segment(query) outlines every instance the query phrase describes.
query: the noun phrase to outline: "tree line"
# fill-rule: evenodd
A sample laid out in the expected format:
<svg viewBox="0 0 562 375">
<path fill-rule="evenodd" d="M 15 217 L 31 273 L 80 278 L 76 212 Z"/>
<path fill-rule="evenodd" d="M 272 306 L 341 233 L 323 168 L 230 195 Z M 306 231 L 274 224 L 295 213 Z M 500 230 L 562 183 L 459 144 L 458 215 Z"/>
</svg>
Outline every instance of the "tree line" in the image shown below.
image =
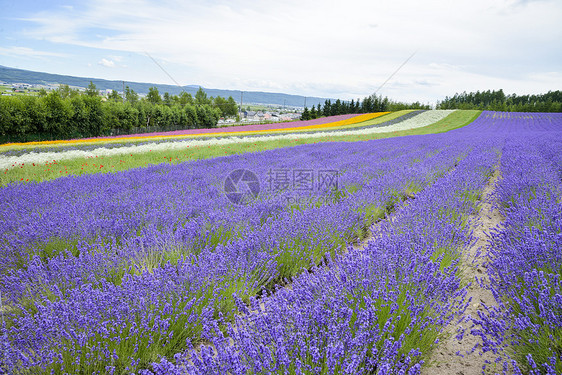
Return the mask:
<svg viewBox="0 0 562 375">
<path fill-rule="evenodd" d="M 326 100 L 323 107 L 319 102 L 317 106 L 312 106 L 309 110 L 306 106 L 301 116 L 301 120 L 307 120 L 330 116 L 346 114 L 355 114 L 379 112 L 386 112 L 397 111 L 407 109 L 430 109 L 430 105 L 424 105 L 419 102 L 409 103 L 404 103 L 391 100 L 386 97 L 372 95 L 360 100 L 342 101 L 338 98 L 334 103 L 330 100 Z"/>
<path fill-rule="evenodd" d="M 58 89 L 48 92 L 41 90 L 38 96 L 0 96 L 0 143 L 79 138 L 109 135 L 215 127 L 220 117 L 232 117 L 238 115 L 238 107 L 233 98 L 209 97 L 201 87 L 194 96 L 184 91 L 179 95 L 160 94 L 156 87 L 150 88 L 148 94 L 143 98 L 127 86 L 122 97 L 116 90 L 111 92 L 106 99 L 100 96 L 94 84 L 91 81 L 89 87 L 83 92 L 62 84 Z M 562 91 L 550 91 L 546 94 L 530 95 L 505 95 L 503 90 L 461 93 L 437 103 L 437 109 L 471 109 L 525 112 L 562 112 Z M 326 100 L 323 105 L 319 104 L 310 108 L 305 107 L 300 119 L 305 120 L 336 115 L 394 111 L 406 109 L 430 109 L 431 106 L 419 103 L 403 103 L 373 94 L 361 100 L 343 101 L 339 99 L 334 101 Z"/>
<path fill-rule="evenodd" d="M 501 89 L 496 91 L 481 91 L 466 93 L 457 93 L 452 97 L 447 97 L 436 105 L 438 109 L 474 109 L 498 111 L 519 112 L 562 112 L 562 91 L 550 91 L 546 94 L 530 95 L 506 95 Z"/>
<path fill-rule="evenodd" d="M 111 92 L 106 99 L 100 96 L 94 84 L 90 83 L 87 89 L 82 92 L 65 85 L 49 92 L 41 90 L 38 96 L 0 96 L 0 142 L 17 142 L 79 138 L 119 134 L 129 134 L 137 132 L 216 127 L 219 117 L 237 116 L 237 105 L 233 98 L 209 97 L 200 87 L 194 98 L 190 93 L 183 92 L 179 95 L 160 94 L 154 86 L 144 99 L 127 86 L 123 97 L 115 91 Z"/>
</svg>

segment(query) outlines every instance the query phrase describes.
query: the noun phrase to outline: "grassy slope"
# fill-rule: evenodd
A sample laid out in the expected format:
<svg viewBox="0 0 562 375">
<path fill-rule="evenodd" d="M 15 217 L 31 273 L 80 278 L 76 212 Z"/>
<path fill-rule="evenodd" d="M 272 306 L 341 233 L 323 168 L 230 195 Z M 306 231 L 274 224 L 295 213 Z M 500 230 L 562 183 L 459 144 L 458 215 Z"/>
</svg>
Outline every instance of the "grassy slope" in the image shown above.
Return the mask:
<svg viewBox="0 0 562 375">
<path fill-rule="evenodd" d="M 343 141 L 348 142 L 387 138 L 399 136 L 428 134 L 446 132 L 467 125 L 476 119 L 482 111 L 471 110 L 469 111 L 456 111 L 442 120 L 426 127 L 403 131 L 349 136 L 330 136 L 322 138 L 306 138 L 306 134 L 301 138 L 296 134 L 294 139 L 270 141 L 261 141 L 257 139 L 247 142 L 227 145 L 192 147 L 178 150 L 151 152 L 140 154 L 131 154 L 106 157 L 69 159 L 44 165 L 25 165 L 0 172 L 0 186 L 4 186 L 11 182 L 44 181 L 67 175 L 77 175 L 95 173 L 104 173 L 120 171 L 152 164 L 169 163 L 174 164 L 190 160 L 210 158 L 250 152 L 254 152 L 298 145 L 334 141 Z M 396 117 L 403 112 L 396 112 L 369 121 L 370 124 L 389 120 Z M 366 125 L 366 121 L 360 125 Z"/>
</svg>

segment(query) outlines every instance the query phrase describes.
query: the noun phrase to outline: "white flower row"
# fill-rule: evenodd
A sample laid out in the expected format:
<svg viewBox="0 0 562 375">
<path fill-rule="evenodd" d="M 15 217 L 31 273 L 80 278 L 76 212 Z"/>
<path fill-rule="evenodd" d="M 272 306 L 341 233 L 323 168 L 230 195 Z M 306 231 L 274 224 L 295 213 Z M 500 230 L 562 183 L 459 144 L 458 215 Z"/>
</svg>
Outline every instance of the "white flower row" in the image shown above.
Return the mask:
<svg viewBox="0 0 562 375">
<path fill-rule="evenodd" d="M 430 111 L 425 111 L 409 119 L 384 127 L 376 127 L 347 131 L 343 130 L 340 132 L 326 133 L 330 135 L 359 135 L 377 133 L 393 132 L 413 129 L 427 126 L 437 122 L 443 119 L 456 110 L 428 110 Z"/>
<path fill-rule="evenodd" d="M 225 145 L 244 142 L 257 142 L 301 138 L 320 138 L 347 135 L 361 135 L 375 133 L 391 132 L 412 129 L 426 126 L 441 120 L 450 114 L 455 110 L 430 110 L 406 120 L 384 127 L 376 127 L 354 130 L 344 130 L 328 132 L 321 132 L 302 134 L 296 133 L 280 134 L 246 137 L 226 137 L 200 140 L 195 139 L 180 141 L 175 141 L 152 144 L 135 145 L 112 148 L 101 147 L 90 151 L 74 150 L 59 152 L 32 152 L 19 156 L 0 156 L 0 169 L 9 169 L 15 166 L 34 163 L 39 164 L 56 161 L 80 158 L 133 154 L 182 149 L 189 147 L 216 145 Z"/>
</svg>

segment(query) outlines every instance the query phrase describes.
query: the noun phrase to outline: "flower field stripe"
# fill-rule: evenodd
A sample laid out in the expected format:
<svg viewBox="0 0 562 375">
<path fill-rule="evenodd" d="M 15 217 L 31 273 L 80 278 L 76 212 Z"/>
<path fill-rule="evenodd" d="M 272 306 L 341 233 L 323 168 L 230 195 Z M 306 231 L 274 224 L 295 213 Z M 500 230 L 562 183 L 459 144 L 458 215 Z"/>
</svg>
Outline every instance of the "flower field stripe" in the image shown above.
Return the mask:
<svg viewBox="0 0 562 375">
<path fill-rule="evenodd" d="M 475 210 L 474 202 L 465 198 L 465 192 L 482 190 L 498 157 L 491 151 L 492 143 L 473 147 L 465 158 L 460 159 L 456 168 L 419 193 L 416 198 L 400 209 L 393 220 L 384 223 L 381 235 L 374 239 L 361 251 L 352 251 L 340 256 L 326 268 L 319 268 L 313 273 L 304 273 L 294 280 L 291 288 L 284 288 L 267 298 L 251 301 L 249 307 L 239 302 L 240 315 L 234 325 L 227 325 L 228 340 L 224 336 L 220 321 L 210 322 L 206 339 L 214 345 L 175 356 L 176 365 L 165 359 L 154 364 L 154 372 L 147 371 L 142 374 L 178 374 L 328 373 L 419 373 L 420 367 L 439 336 L 439 330 L 464 309 L 463 290 L 457 274 L 457 265 L 460 252 L 472 242 L 471 231 L 464 218 Z"/>
<path fill-rule="evenodd" d="M 389 126 L 408 119 L 413 117 L 423 112 L 422 110 L 417 111 L 413 110 L 405 110 L 387 114 L 370 120 L 346 126 L 344 129 L 347 130 L 356 130 L 369 128 L 382 127 Z M 317 131 L 330 132 L 334 133 L 340 130 L 340 128 L 319 128 L 314 131 L 305 130 L 296 130 L 292 132 L 292 134 L 299 135 L 313 134 Z"/>
<path fill-rule="evenodd" d="M 325 123 L 321 124 L 296 127 L 288 127 L 276 129 L 277 128 L 241 131 L 236 129 L 231 131 L 220 131 L 206 132 L 210 129 L 205 129 L 200 132 L 191 134 L 165 135 L 156 136 L 160 139 L 190 139 L 202 137 L 204 138 L 213 137 L 242 137 L 259 136 L 263 134 L 271 134 L 303 132 L 308 132 L 313 133 L 320 130 L 327 130 L 335 128 L 347 129 L 351 127 L 351 125 L 363 123 L 389 114 L 389 112 L 379 112 L 377 113 L 372 113 L 359 115 L 343 120 L 336 121 L 331 123 Z M 153 138 L 149 137 L 136 137 L 133 139 L 142 140 L 149 140 Z"/>
<path fill-rule="evenodd" d="M 295 276 L 302 268 L 315 265 L 329 252 L 334 255 L 356 236 L 367 218 L 367 207 L 387 207 L 403 189 L 422 188 L 453 164 L 461 151 L 422 139 L 406 148 L 399 140 L 389 139 L 375 148 L 365 143 L 347 145 L 348 149 L 357 151 L 335 164 L 333 154 L 340 154 L 340 144 L 303 145 L 298 150 L 282 149 L 260 154 L 210 160 L 174 166 L 160 166 L 113 175 L 94 175 L 71 179 L 62 179 L 43 184 L 10 186 L 2 189 L 2 198 L 11 204 L 5 208 L 19 207 L 15 212 L 3 214 L 3 236 L 11 245 L 3 246 L 2 273 L 6 275 L 1 286 L 11 297 L 19 312 L 12 319 L 11 337 L 22 345 L 31 345 L 45 354 L 39 358 L 27 358 L 27 365 L 37 369 L 57 363 L 69 371 L 78 350 L 89 350 L 97 365 L 107 355 L 103 353 L 117 351 L 114 364 L 122 371 L 144 365 L 134 364 L 133 355 L 126 344 L 134 342 L 146 353 L 148 343 L 141 337 L 162 343 L 162 350 L 155 346 L 147 360 L 155 360 L 158 355 L 172 356 L 174 344 L 166 344 L 167 336 L 180 343 L 200 336 L 203 322 L 220 312 L 226 317 L 231 316 L 235 302 L 230 293 L 249 298 L 276 279 Z M 223 201 L 218 200 L 212 176 L 225 176 L 238 163 L 266 173 L 267 161 L 276 160 L 284 166 L 316 165 L 320 168 L 341 167 L 341 187 L 351 187 L 336 194 L 330 205 L 281 205 L 268 199 L 234 211 Z M 145 336 L 135 337 L 131 317 L 142 325 Z M 29 341 L 36 329 L 42 329 L 44 340 Z M 150 331 L 151 319 L 155 319 L 164 331 Z M 69 323 L 77 333 L 77 337 L 65 333 Z M 32 257 L 22 257 L 21 248 L 28 248 Z M 25 225 L 26 239 L 17 233 L 21 225 Z M 80 328 L 78 321 L 89 322 L 87 326 Z M 181 334 L 175 333 L 175 327 L 184 327 Z M 72 202 L 73 211 L 68 211 L 68 202 Z M 38 323 L 49 321 L 50 328 Z M 49 221 L 42 221 L 39 217 L 50 217 Z M 16 355 L 15 362 L 24 360 Z M 397 170 L 396 165 L 407 166 Z"/>
<path fill-rule="evenodd" d="M 348 135 L 355 135 L 384 132 L 393 132 L 397 131 L 414 129 L 424 127 L 439 121 L 445 118 L 455 111 L 453 110 L 433 110 L 429 111 L 425 111 L 414 117 L 398 123 L 393 126 L 369 128 L 347 132 Z"/>
<path fill-rule="evenodd" d="M 491 282 L 489 286 L 501 306 L 471 320 L 475 326 L 474 334 L 479 335 L 487 345 L 487 350 L 493 350 L 508 358 L 503 365 L 513 371 L 534 374 L 558 374 L 562 372 L 562 297 L 562 218 L 562 172 L 562 116 L 558 114 L 529 114 L 509 115 L 498 113 L 488 113 L 487 120 L 518 132 L 506 140 L 502 148 L 501 181 L 497 186 L 496 197 L 500 209 L 505 218 L 504 224 L 492 232 L 488 251 L 490 260 L 488 269 Z"/>
<path fill-rule="evenodd" d="M 155 138 L 147 141 L 142 141 L 124 142 L 118 142 L 118 139 L 109 140 L 101 147 L 95 144 L 85 144 L 81 143 L 55 146 L 49 146 L 25 148 L 23 146 L 13 147 L 8 147 L 0 151 L 0 156 L 9 157 L 14 157 L 23 156 L 31 153 L 36 154 L 44 152 L 60 153 L 61 152 L 78 150 L 83 151 L 90 151 L 98 148 L 117 148 L 126 146 L 145 145 L 151 144 L 152 145 L 169 142 L 173 142 L 177 138 L 169 138 L 163 139 L 159 138 Z M 346 129 L 354 129 L 375 126 L 385 126 L 389 124 L 395 123 L 414 116 L 422 111 L 404 110 L 377 117 L 375 119 L 347 126 Z M 312 133 L 315 131 L 305 130 L 293 131 L 290 134 L 299 134 Z M 251 141 L 252 137 L 249 136 L 244 139 Z M 331 130 L 328 126 L 325 130 Z M 203 138 L 204 141 L 210 138 Z M 220 139 L 220 137 L 212 139 Z"/>
<path fill-rule="evenodd" d="M 10 146 L 4 145 L 0 145 L 0 156 L 10 157 L 17 156 L 22 156 L 31 153 L 37 154 L 44 152 L 51 152 L 56 153 L 75 150 L 90 151 L 97 148 L 115 148 L 126 146 L 153 144 L 168 142 L 172 142 L 178 138 L 170 137 L 166 138 L 152 137 L 146 140 L 142 139 L 136 140 L 132 140 L 120 138 L 107 139 L 101 147 L 96 143 L 78 142 L 71 142 L 67 144 L 39 145 L 34 146 L 29 143 L 24 143 L 20 145 L 14 145 Z M 352 125 L 346 125 L 347 129 L 367 127 L 376 125 L 380 126 L 385 123 L 396 122 L 411 117 L 420 111 L 403 110 L 376 117 L 377 118 Z M 300 130 L 290 132 L 296 134 L 311 132 L 310 130 Z M 326 130 L 331 130 L 328 122 Z M 322 130 L 325 128 L 319 128 L 315 130 Z M 249 142 L 251 137 L 247 137 Z"/>
<path fill-rule="evenodd" d="M 285 131 L 305 130 L 309 130 L 321 128 L 325 128 L 342 127 L 372 120 L 379 117 L 391 113 L 389 112 L 379 112 L 377 113 L 362 114 L 352 118 L 331 123 L 306 126 L 285 128 L 283 129 L 271 129 L 270 132 Z M 266 130 L 259 130 L 262 131 L 268 131 Z"/>
<path fill-rule="evenodd" d="M 483 192 L 473 191 L 467 191 L 466 194 L 477 198 L 478 205 L 476 213 L 468 217 L 475 240 L 462 256 L 459 269 L 463 280 L 470 281 L 472 285 L 467 289 L 466 298 L 470 301 L 464 313 L 465 318 L 453 321 L 444 329 L 446 334 L 422 371 L 422 375 L 436 373 L 452 373 L 465 372 L 467 368 L 474 369 L 479 372 L 498 357 L 491 352 L 473 354 L 475 345 L 481 344 L 477 337 L 463 334 L 467 331 L 466 322 L 470 320 L 469 316 L 478 316 L 479 312 L 484 311 L 484 306 L 491 308 L 497 305 L 493 293 L 473 280 L 487 279 L 483 271 L 486 267 L 486 259 L 479 256 L 489 240 L 488 231 L 502 221 L 499 211 L 494 208 L 493 193 L 499 177 L 499 170 L 496 164 L 493 174 Z"/>
<path fill-rule="evenodd" d="M 56 153 L 57 152 L 45 152 L 38 154 L 31 153 L 15 157 L 5 157 L 0 154 L 0 169 L 9 169 L 22 164 L 41 164 L 53 160 L 65 160 L 79 158 L 120 155 L 146 153 L 150 151 L 176 150 L 191 147 L 201 147 L 213 145 L 227 145 L 249 141 L 247 137 L 231 137 L 225 138 L 202 140 L 177 141 L 137 146 L 126 146 L 115 148 L 100 148 L 89 151 L 76 150 Z M 400 126 L 400 122 L 384 127 L 373 127 L 357 130 L 341 130 L 329 132 L 321 131 L 307 134 L 301 136 L 308 138 L 323 138 L 328 137 L 362 135 L 380 132 L 389 132 L 393 129 L 418 128 L 440 120 L 453 111 L 427 111 L 405 121 L 409 123 L 405 126 Z M 258 142 L 294 139 L 294 134 L 286 134 L 284 135 L 268 135 L 251 137 L 251 142 Z"/>
<path fill-rule="evenodd" d="M 312 284 L 317 293 L 310 293 L 311 287 L 305 288 L 304 296 L 317 298 L 301 310 L 297 310 L 303 300 L 297 298 L 298 303 L 292 295 L 299 294 L 295 284 L 292 289 L 285 289 L 271 297 L 273 303 L 267 305 L 263 314 L 255 302 L 245 314 L 250 316 L 239 319 L 236 326 L 227 332 L 234 342 L 224 340 L 221 332 L 215 329 L 215 335 L 210 336 L 214 349 L 203 347 L 199 356 L 175 357 L 176 365 L 165 360 L 155 364 L 155 373 L 219 373 L 226 370 L 234 374 L 270 372 L 283 373 L 288 370 L 293 371 L 297 368 L 304 373 L 320 373 L 325 363 L 338 372 L 370 373 L 374 368 L 356 368 L 370 364 L 364 356 L 365 351 L 360 349 L 346 358 L 345 350 L 340 349 L 334 357 L 330 349 L 339 345 L 352 353 L 358 343 L 341 338 L 357 337 L 345 330 L 356 325 L 340 324 L 348 317 L 354 317 L 357 310 L 353 308 L 346 314 L 345 306 L 358 306 L 349 301 L 349 292 L 342 293 L 345 297 L 342 308 L 333 300 L 334 290 L 339 290 L 342 283 L 349 284 L 350 277 L 336 277 L 325 279 Z M 488 112 L 473 126 L 456 131 L 457 141 L 472 137 L 475 147 L 484 142 L 488 142 L 488 156 L 502 149 L 502 165 L 520 166 L 518 157 L 525 154 L 519 146 L 506 159 L 505 152 L 510 143 L 504 144 L 512 137 L 519 142 L 527 142 L 530 135 L 535 141 L 547 137 L 539 149 L 551 160 L 547 165 L 555 169 L 548 168 L 538 159 L 531 164 L 523 163 L 521 168 L 516 168 L 515 181 L 533 170 L 532 165 L 541 171 L 538 175 L 530 173 L 531 180 L 524 178 L 514 190 L 524 201 L 542 196 L 536 188 L 542 186 L 559 187 L 561 160 L 559 150 L 562 119 L 559 115 L 535 114 L 512 114 L 504 121 L 496 122 L 497 114 Z M 551 348 L 561 334 L 555 330 L 561 315 L 559 295 L 559 276 L 534 271 L 529 278 L 525 272 L 525 280 L 532 291 L 524 298 L 516 297 L 514 301 L 535 301 L 540 298 L 533 306 L 524 307 L 534 315 L 539 314 L 543 320 L 526 327 L 526 319 L 516 321 L 517 330 L 531 329 L 536 333 L 527 338 L 534 349 L 545 348 L 546 356 L 543 361 L 525 352 L 519 353 L 522 360 L 518 364 L 531 373 L 559 373 L 555 348 Z M 472 322 L 484 329 L 471 331 L 483 338 L 484 350 L 502 350 L 507 331 L 512 325 L 508 323 L 517 315 L 510 309 L 508 313 L 492 311 L 488 315 L 482 314 Z M 545 212 L 546 221 L 531 221 L 532 228 L 540 228 L 537 234 L 545 236 L 552 232 L 555 236 L 561 233 L 558 221 L 560 209 L 560 189 L 556 188 L 545 196 L 553 198 L 555 205 L 541 206 L 539 213 Z M 376 365 L 377 373 L 418 372 L 420 367 L 411 366 L 413 357 L 409 356 L 405 360 L 395 352 L 390 352 L 391 356 L 383 357 Z M 540 241 L 542 246 L 535 246 L 536 252 L 531 253 L 527 263 L 537 263 L 551 267 L 544 259 L 557 253 L 543 252 L 544 242 Z M 314 315 L 312 319 L 305 321 L 302 311 L 319 312 L 328 307 L 334 314 Z M 497 161 L 497 157 L 489 157 L 486 169 L 481 177 L 491 174 L 491 169 Z M 516 263 L 515 277 L 528 269 L 524 264 Z M 523 212 L 517 214 L 529 227 L 529 215 Z M 330 326 L 327 330 L 309 328 L 311 324 Z M 304 338 L 299 340 L 298 328 L 304 324 Z M 536 338 L 537 329 L 545 329 L 546 336 Z M 332 339 L 326 334 L 333 330 L 338 332 L 337 339 Z M 324 304 L 316 302 L 328 294 L 331 298 Z M 372 342 L 372 336 L 362 335 L 362 342 Z M 471 197 L 475 191 L 474 187 L 464 190 Z M 502 290 L 495 289 L 498 298 L 502 303 Z M 503 266 L 497 270 L 510 272 L 513 268 Z M 509 205 L 518 204 L 508 194 Z M 514 234 L 506 236 L 504 240 L 507 245 Z M 323 351 L 317 344 L 331 345 Z M 338 354 L 343 363 L 338 364 L 334 359 Z M 474 171 L 482 168 L 475 164 L 470 168 Z M 553 232 L 543 229 L 553 224 Z M 499 261 L 504 263 L 509 258 L 501 257 Z M 310 332 L 318 332 L 317 336 L 311 336 Z M 360 268 L 354 263 L 353 271 Z M 308 273 L 302 278 L 311 278 Z M 525 293 L 526 288 L 517 289 Z M 398 343 L 403 344 L 402 335 Z M 329 320 L 334 315 L 337 320 Z M 420 356 L 415 351 L 412 356 Z M 520 231 L 515 238 L 520 238 Z M 407 232 L 412 233 L 409 226 Z M 533 288 L 537 294 L 533 296 Z M 442 194 L 449 189 L 443 189 Z M 245 307 L 240 305 L 243 312 Z M 368 352 L 372 356 L 373 350 Z"/>
<path fill-rule="evenodd" d="M 229 144 L 242 142 L 248 139 L 241 137 L 232 137 L 225 140 L 218 138 L 199 140 L 167 142 L 154 144 L 150 143 L 139 146 L 134 144 L 108 149 L 103 147 L 87 152 L 79 150 L 75 150 L 64 152 L 45 152 L 37 153 L 33 151 L 26 154 L 15 157 L 0 155 L 0 169 L 13 167 L 15 162 L 16 164 L 35 163 L 42 163 L 46 161 L 78 158 L 83 157 L 107 156 L 136 153 L 144 153 L 150 150 L 160 150 L 177 149 L 189 146 L 193 147 L 220 144 Z M 278 131 L 291 133 L 297 129 L 304 130 L 309 129 L 313 129 L 318 126 L 328 129 L 335 127 L 340 127 L 363 122 L 377 118 L 387 114 L 386 112 L 372 114 L 358 115 L 350 119 L 338 121 L 328 125 L 322 124 L 284 130 L 281 129 Z M 252 131 L 243 132 L 203 133 L 196 136 L 248 136 L 252 134 L 259 134 L 259 132 Z M 168 139 L 180 139 L 188 137 L 186 136 L 171 136 L 143 137 L 131 138 L 135 140 L 151 140 L 156 139 L 160 141 Z M 81 139 L 74 141 L 57 141 L 59 145 L 68 143 L 77 144 L 83 143 Z M 288 139 L 275 137 L 266 139 L 268 140 Z M 263 130 L 274 134 L 277 130 Z M 252 140 L 264 141 L 262 139 L 252 137 Z M 42 144 L 35 142 L 34 144 Z"/>
<path fill-rule="evenodd" d="M 299 131 L 311 131 L 335 128 L 341 128 L 345 129 L 352 125 L 361 124 L 388 114 L 391 112 L 378 112 L 376 113 L 372 113 L 357 115 L 353 117 L 346 119 L 333 122 L 313 125 L 278 128 L 241 131 L 237 130 L 216 132 L 203 132 L 189 135 L 190 137 L 231 136 L 243 136 L 257 134 L 269 133 L 273 134 L 280 133 L 291 133 Z"/>
<path fill-rule="evenodd" d="M 247 137 L 245 142 L 226 145 L 209 145 L 205 147 L 187 147 L 183 149 L 152 151 L 111 156 L 101 156 L 97 158 L 76 158 L 56 161 L 50 160 L 46 164 L 28 163 L 17 163 L 10 169 L 6 169 L 0 173 L 0 186 L 13 182 L 42 181 L 60 178 L 62 176 L 117 172 L 134 168 L 164 163 L 175 164 L 187 161 L 256 152 L 312 143 L 342 141 L 347 142 L 362 141 L 412 135 L 441 133 L 464 127 L 472 122 L 482 111 L 455 111 L 442 120 L 428 126 L 411 130 L 387 133 L 380 133 L 357 136 L 345 136 L 308 139 L 295 134 L 295 137 L 283 140 L 264 142 L 252 142 L 252 137 Z M 415 111 L 409 111 L 402 115 L 398 112 L 383 116 L 371 121 L 373 126 L 380 126 L 386 123 L 395 123 L 400 120 L 415 115 Z M 60 147 L 55 151 L 89 151 L 97 147 L 84 145 L 79 147 L 74 146 L 69 149 Z M 23 149 L 17 152 L 4 153 L 4 155 L 17 157 L 27 154 Z M 104 148 L 115 148 L 125 146 L 122 144 L 108 144 Z M 381 121 L 386 118 L 390 120 Z M 37 151 L 44 151 L 44 148 Z"/>
<path fill-rule="evenodd" d="M 314 128 L 345 126 L 373 119 L 384 115 L 390 112 L 379 112 L 375 113 L 339 115 L 319 118 L 312 120 L 302 120 L 283 123 L 259 124 L 241 125 L 228 127 L 208 129 L 191 129 L 157 133 L 131 135 L 134 137 L 143 137 L 162 136 L 166 137 L 171 136 L 212 136 L 232 133 L 247 134 L 264 132 Z M 125 140 L 132 136 L 126 135 L 125 136 L 109 137 L 111 139 L 119 138 Z"/>
<path fill-rule="evenodd" d="M 66 177 L 42 183 L 12 184 L 0 189 L 0 283 L 6 322 L 0 333 L 9 340 L 2 344 L 0 367 L 36 373 L 283 373 L 287 372 L 318 373 L 418 373 L 436 347 L 444 326 L 460 315 L 468 303 L 459 266 L 460 254 L 474 241 L 468 217 L 475 213 L 479 196 L 500 156 L 503 179 L 496 192 L 508 225 L 492 233 L 490 275 L 501 308 L 475 318 L 473 333 L 482 338 L 483 350 L 502 349 L 501 337 L 519 342 L 509 354 L 523 371 L 558 372 L 556 358 L 546 348 L 559 338 L 558 260 L 561 192 L 561 115 L 483 112 L 471 125 L 462 127 L 450 119 L 469 118 L 477 112 L 444 113 L 427 111 L 403 121 L 441 119 L 411 132 L 459 128 L 442 134 L 343 143 L 329 142 L 182 163 L 157 165 L 115 173 Z M 258 198 L 245 205 L 233 205 L 225 192 L 226 177 L 245 169 L 253 171 L 262 189 Z M 312 185 L 310 191 L 282 176 L 336 171 L 337 185 Z M 394 210 L 393 220 L 382 221 L 377 236 L 361 251 L 346 251 L 372 224 Z M 531 352 L 523 343 L 530 331 L 538 352 Z M 292 288 L 275 287 L 291 280 Z"/>
<path fill-rule="evenodd" d="M 2 145 L 3 147 L 20 146 L 55 145 L 84 143 L 97 143 L 101 142 L 105 143 L 112 140 L 125 141 L 132 141 L 158 139 L 209 136 L 232 135 L 241 135 L 266 132 L 287 131 L 302 129 L 328 128 L 349 125 L 373 119 L 384 115 L 390 112 L 379 112 L 356 115 L 344 115 L 328 117 L 315 120 L 301 121 L 290 123 L 282 123 L 259 125 L 245 125 L 228 128 L 200 129 L 194 129 L 138 135 L 107 137 L 92 138 L 69 140 L 48 141 L 21 143 L 10 143 Z M 298 127 L 297 124 L 303 124 Z"/>
</svg>

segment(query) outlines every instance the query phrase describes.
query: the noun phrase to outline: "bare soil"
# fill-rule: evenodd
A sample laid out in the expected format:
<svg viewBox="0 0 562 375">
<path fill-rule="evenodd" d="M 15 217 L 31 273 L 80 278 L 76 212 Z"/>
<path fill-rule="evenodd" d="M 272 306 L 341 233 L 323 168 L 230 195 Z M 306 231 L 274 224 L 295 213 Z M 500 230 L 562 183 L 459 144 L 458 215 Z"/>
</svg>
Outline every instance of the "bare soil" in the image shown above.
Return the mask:
<svg viewBox="0 0 562 375">
<path fill-rule="evenodd" d="M 485 373 L 483 367 L 487 361 L 493 363 L 498 354 L 486 353 L 482 354 L 478 348 L 480 345 L 479 338 L 469 333 L 470 325 L 468 317 L 478 317 L 477 311 L 485 312 L 482 303 L 488 306 L 498 306 L 491 292 L 487 289 L 481 287 L 475 279 L 477 277 L 487 284 L 488 280 L 485 264 L 485 256 L 488 237 L 486 233 L 503 222 L 503 218 L 497 209 L 493 209 L 492 195 L 496 182 L 501 177 L 497 169 L 482 193 L 482 197 L 478 213 L 468 218 L 474 223 L 473 233 L 477 240 L 463 255 L 460 267 L 463 279 L 470 283 L 467 289 L 467 300 L 471 297 L 471 302 L 465 312 L 464 319 L 459 323 L 457 319 L 444 329 L 444 333 L 447 339 L 442 340 L 430 360 L 421 371 L 421 375 L 466 375 L 494 373 L 492 365 L 488 364 Z M 362 240 L 352 244 L 353 251 L 362 251 L 369 242 L 375 240 L 380 234 L 380 228 L 383 223 L 395 220 L 397 212 L 393 211 L 381 220 L 373 224 L 369 229 L 366 237 Z M 466 331 L 462 340 L 456 338 L 459 328 Z M 260 310 L 265 311 L 265 305 L 260 300 Z M 282 287 L 293 288 L 290 282 Z M 407 200 L 416 197 L 408 195 Z M 195 350 L 201 349 L 199 344 Z"/>
<path fill-rule="evenodd" d="M 468 316 L 478 317 L 478 311 L 486 312 L 481 303 L 490 306 L 498 306 L 492 294 L 489 290 L 482 287 L 475 281 L 476 277 L 483 280 L 484 284 L 488 283 L 487 271 L 485 264 L 486 247 L 488 238 L 486 234 L 494 227 L 502 223 L 503 219 L 498 210 L 493 208 L 492 195 L 496 182 L 501 177 L 497 169 L 482 194 L 479 212 L 470 218 L 475 222 L 473 229 L 477 242 L 464 253 L 460 267 L 463 279 L 471 283 L 467 291 L 467 299 L 472 299 L 465 313 L 465 318 L 459 323 L 457 319 L 443 330 L 447 338 L 441 341 L 428 364 L 421 371 L 421 375 L 439 375 L 443 374 L 460 375 L 473 375 L 477 374 L 501 372 L 500 368 L 494 371 L 493 364 L 486 365 L 486 372 L 482 370 L 487 361 L 494 362 L 498 355 L 489 352 L 481 354 L 481 338 L 470 334 L 471 323 L 466 321 Z M 466 329 L 464 336 L 460 342 L 456 337 L 460 329 Z M 471 350 L 478 345 L 474 352 Z"/>
</svg>

